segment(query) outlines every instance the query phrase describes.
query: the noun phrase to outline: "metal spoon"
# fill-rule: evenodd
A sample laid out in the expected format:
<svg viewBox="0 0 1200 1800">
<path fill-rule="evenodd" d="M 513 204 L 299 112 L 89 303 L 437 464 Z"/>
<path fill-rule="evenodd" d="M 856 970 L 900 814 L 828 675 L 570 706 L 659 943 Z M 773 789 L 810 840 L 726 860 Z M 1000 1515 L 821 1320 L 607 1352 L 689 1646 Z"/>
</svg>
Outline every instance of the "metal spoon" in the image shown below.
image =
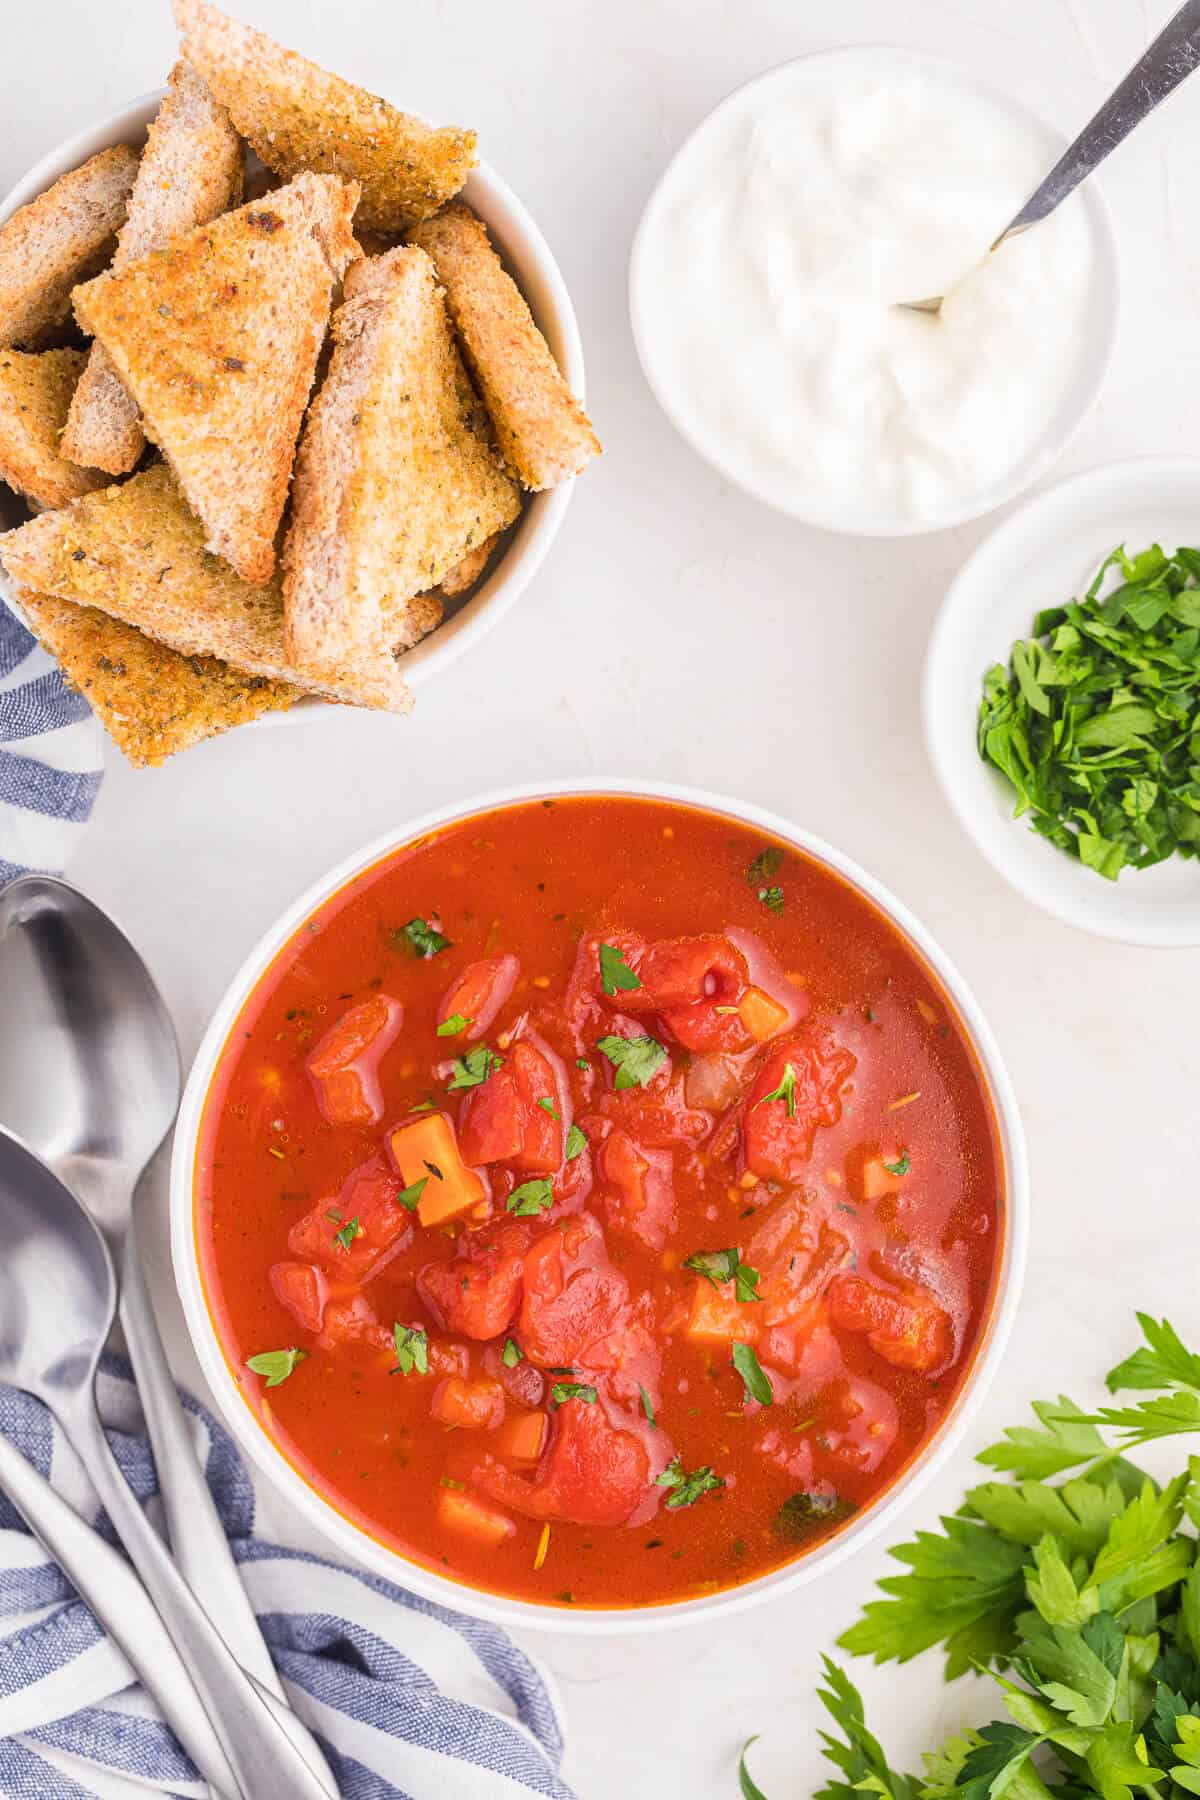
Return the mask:
<svg viewBox="0 0 1200 1800">
<path fill-rule="evenodd" d="M 297 1797 L 325 1800 L 338 1789 L 312 1736 L 287 1706 L 201 1472 L 163 1351 L 136 1248 L 130 1202 L 136 1180 L 173 1120 L 179 1093 L 178 1053 L 170 1021 L 143 962 L 106 915 L 67 884 L 42 875 L 13 881 L 0 895 L 0 990 L 4 1003 L 0 1050 L 0 1116 L 46 1153 L 87 1204 L 121 1259 L 127 1283 L 121 1317 L 146 1413 L 174 1546 L 193 1585 L 235 1625 L 234 1646 L 251 1663 L 249 1677 L 239 1668 L 119 1476 L 113 1496 L 94 1479 L 122 1537 L 127 1533 L 117 1513 L 122 1507 L 134 1533 L 145 1536 L 139 1569 L 194 1675 L 186 1637 L 198 1644 L 205 1671 L 201 1689 L 217 1727 L 241 1722 L 243 1756 L 230 1756 L 241 1774 L 271 1761 Z M 99 1427 L 98 1460 L 107 1449 Z"/>
<path fill-rule="evenodd" d="M 1029 229 L 1051 214 L 1099 165 L 1200 63 L 1200 0 L 1187 0 L 1077 137 L 1014 218 L 990 245 L 989 255 L 1010 238 Z M 939 314 L 946 296 L 940 296 L 899 304 L 903 309 Z"/>
</svg>

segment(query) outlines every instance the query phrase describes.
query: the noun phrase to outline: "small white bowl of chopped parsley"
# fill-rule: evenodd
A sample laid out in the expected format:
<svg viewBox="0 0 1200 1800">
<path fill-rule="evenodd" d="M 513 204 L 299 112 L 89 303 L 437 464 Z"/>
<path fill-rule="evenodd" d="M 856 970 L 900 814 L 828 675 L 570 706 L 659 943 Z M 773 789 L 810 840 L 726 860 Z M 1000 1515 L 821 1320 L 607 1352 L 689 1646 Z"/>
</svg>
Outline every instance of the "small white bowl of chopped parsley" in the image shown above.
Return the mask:
<svg viewBox="0 0 1200 1800">
<path fill-rule="evenodd" d="M 982 853 L 1023 896 L 1068 924 L 1115 940 L 1161 947 L 1200 945 L 1200 458 L 1142 458 L 1101 466 L 1060 482 L 1035 496 L 985 539 L 952 583 L 931 637 L 922 689 L 926 738 L 933 765 L 953 810 Z"/>
</svg>

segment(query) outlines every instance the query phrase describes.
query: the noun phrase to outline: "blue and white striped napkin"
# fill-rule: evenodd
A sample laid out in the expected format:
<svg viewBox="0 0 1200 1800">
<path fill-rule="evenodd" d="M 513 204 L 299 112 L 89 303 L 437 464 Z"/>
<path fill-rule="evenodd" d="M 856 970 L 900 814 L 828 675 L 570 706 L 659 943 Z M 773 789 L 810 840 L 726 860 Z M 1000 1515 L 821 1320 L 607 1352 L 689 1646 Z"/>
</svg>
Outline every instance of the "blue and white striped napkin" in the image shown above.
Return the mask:
<svg viewBox="0 0 1200 1800">
<path fill-rule="evenodd" d="M 102 777 L 103 735 L 84 698 L 66 686 L 58 667 L 0 599 L 0 885 L 25 870 L 58 873 L 64 869 L 86 824 Z"/>
<path fill-rule="evenodd" d="M 381 1580 L 254 1536 L 254 1490 L 230 1437 L 205 1410 L 187 1398 L 206 1471 L 250 1596 L 291 1702 L 318 1738 L 347 1800 L 573 1800 L 558 1773 L 563 1746 L 561 1720 L 542 1672 L 500 1629 L 463 1617 Z M 147 1800 L 148 1793 L 202 1800 L 208 1790 L 134 1679 L 123 1657 L 5 1499 L 0 1495 L 0 1794 L 19 1800 Z M 13 1388 L 0 1387 L 0 1428 L 81 1514 L 97 1522 L 97 1504 L 74 1454 L 41 1404 Z M 155 1474 L 127 1364 L 106 1357 L 99 1384 L 100 1404 L 118 1460 L 142 1501 L 157 1509 Z M 254 1800 L 284 1800 L 264 1792 Z"/>
</svg>

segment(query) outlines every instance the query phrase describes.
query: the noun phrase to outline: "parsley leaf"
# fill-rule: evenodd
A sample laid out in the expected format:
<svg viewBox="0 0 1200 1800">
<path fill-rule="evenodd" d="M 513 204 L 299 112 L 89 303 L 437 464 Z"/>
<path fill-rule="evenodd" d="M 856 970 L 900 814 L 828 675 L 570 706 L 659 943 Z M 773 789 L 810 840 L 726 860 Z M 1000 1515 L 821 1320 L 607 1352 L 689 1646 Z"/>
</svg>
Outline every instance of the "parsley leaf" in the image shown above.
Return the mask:
<svg viewBox="0 0 1200 1800">
<path fill-rule="evenodd" d="M 553 1186 L 551 1178 L 534 1178 L 519 1185 L 509 1194 L 505 1210 L 517 1216 L 534 1216 L 552 1207 L 554 1203 Z"/>
<path fill-rule="evenodd" d="M 629 966 L 620 950 L 606 943 L 599 945 L 599 965 L 602 988 L 605 995 L 611 997 L 622 991 L 634 991 L 641 988 L 642 984 L 639 977 Z"/>
<path fill-rule="evenodd" d="M 746 1765 L 746 1754 L 754 1742 L 758 1741 L 757 1734 L 748 1739 L 743 1746 L 739 1759 L 738 1770 L 740 1792 L 744 1800 L 768 1800 L 765 1795 L 752 1779 Z"/>
<path fill-rule="evenodd" d="M 825 1733 L 821 1734 L 825 1754 L 844 1779 L 832 1781 L 819 1791 L 816 1800 L 856 1800 L 861 1790 L 871 1792 L 887 1800 L 914 1800 L 924 1785 L 914 1777 L 899 1774 L 890 1768 L 882 1748 L 866 1727 L 862 1699 L 853 1684 L 837 1664 L 825 1655 L 822 1659 L 824 1687 L 818 1689 L 818 1697 L 846 1740 L 844 1745 Z"/>
<path fill-rule="evenodd" d="M 1104 1439 L 1082 1411 L 1064 1395 L 1056 1401 L 1034 1401 L 1033 1409 L 1044 1428 L 1012 1427 L 1006 1429 L 1003 1440 L 979 1453 L 978 1461 L 999 1471 L 1011 1473 L 1022 1480 L 1041 1481 L 1103 1454 L 1106 1448 Z"/>
<path fill-rule="evenodd" d="M 747 1396 L 763 1406 L 770 1406 L 774 1400 L 773 1390 L 769 1379 L 765 1373 L 752 1346 L 746 1342 L 734 1341 L 731 1362 L 743 1380 Z"/>
<path fill-rule="evenodd" d="M 248 1358 L 246 1366 L 259 1375 L 264 1377 L 268 1388 L 278 1387 L 291 1375 L 298 1364 L 306 1358 L 308 1352 L 294 1347 L 288 1349 L 258 1353 Z"/>
<path fill-rule="evenodd" d="M 757 854 L 746 869 L 746 881 L 752 887 L 756 888 L 768 882 L 782 866 L 784 853 L 781 848 L 770 845 Z"/>
<path fill-rule="evenodd" d="M 340 1229 L 333 1234 L 333 1244 L 348 1254 L 352 1244 L 356 1238 L 366 1234 L 357 1215 L 355 1215 Z"/>
<path fill-rule="evenodd" d="M 552 1119 L 558 1122 L 560 1117 L 552 1099 L 548 1096 L 544 1096 L 539 1099 L 537 1103 L 540 1108 L 548 1113 Z"/>
<path fill-rule="evenodd" d="M 436 1027 L 436 1034 L 440 1037 L 458 1036 L 472 1024 L 472 1019 L 456 1011 Z"/>
<path fill-rule="evenodd" d="M 641 1035 L 629 1039 L 614 1035 L 609 1035 L 598 1040 L 596 1046 L 616 1070 L 614 1085 L 617 1092 L 636 1086 L 646 1087 L 666 1059 L 667 1053 L 664 1047 L 651 1036 Z"/>
<path fill-rule="evenodd" d="M 395 1367 L 389 1372 L 407 1375 L 413 1372 L 423 1375 L 428 1373 L 428 1338 L 425 1329 L 407 1327 L 397 1322 L 393 1325 L 393 1336 L 397 1360 Z"/>
<path fill-rule="evenodd" d="M 430 1178 L 427 1174 L 403 1189 L 397 1196 L 398 1203 L 411 1212 L 417 1211 L 421 1196 Z"/>
<path fill-rule="evenodd" d="M 515 1339 L 507 1335 L 500 1356 L 500 1360 L 504 1366 L 511 1369 L 517 1366 L 524 1358 L 524 1353 Z"/>
<path fill-rule="evenodd" d="M 642 1405 L 645 1416 L 652 1428 L 657 1428 L 657 1422 L 652 1404 L 648 1393 L 645 1387 L 639 1383 L 639 1391 Z"/>
<path fill-rule="evenodd" d="M 855 1508 L 835 1494 L 802 1491 L 790 1496 L 779 1509 L 775 1517 L 774 1528 L 782 1536 L 805 1542 L 811 1534 L 813 1526 L 847 1517 Z"/>
<path fill-rule="evenodd" d="M 910 1172 L 911 1164 L 907 1151 L 903 1151 L 897 1163 L 890 1163 L 884 1160 L 883 1165 L 884 1169 L 893 1176 L 902 1177 Z"/>
<path fill-rule="evenodd" d="M 553 1384 L 551 1388 L 551 1400 L 556 1407 L 573 1398 L 587 1404 L 594 1404 L 597 1399 L 597 1389 L 590 1384 L 560 1381 Z"/>
<path fill-rule="evenodd" d="M 568 1132 L 565 1145 L 564 1160 L 568 1162 L 573 1160 L 579 1156 L 587 1146 L 588 1140 L 586 1135 L 578 1125 L 572 1124 Z"/>
<path fill-rule="evenodd" d="M 793 1066 L 789 1061 L 785 1066 L 780 1082 L 776 1089 L 755 1103 L 755 1109 L 770 1102 L 781 1101 L 785 1104 L 788 1118 L 794 1117 L 796 1108 L 796 1074 Z"/>
<path fill-rule="evenodd" d="M 668 1508 L 675 1509 L 690 1506 L 705 1493 L 726 1486 L 724 1480 L 716 1476 L 709 1465 L 686 1474 L 677 1455 L 656 1478 L 655 1484 L 674 1490 L 664 1503 Z"/>
<path fill-rule="evenodd" d="M 760 1276 L 759 1271 L 741 1261 L 740 1252 L 736 1247 L 720 1251 L 697 1252 L 685 1259 L 682 1266 L 703 1276 L 717 1290 L 731 1280 L 735 1283 L 735 1299 L 740 1302 L 758 1302 L 761 1298 L 756 1291 Z"/>
<path fill-rule="evenodd" d="M 451 947 L 450 941 L 424 918 L 417 917 L 409 921 L 395 935 L 398 941 L 405 942 L 412 953 L 418 957 L 427 960 Z"/>
<path fill-rule="evenodd" d="M 759 902 L 765 906 L 776 915 L 782 915 L 785 908 L 784 890 L 778 886 L 758 888 L 756 896 Z"/>
<path fill-rule="evenodd" d="M 455 1091 L 481 1085 L 496 1070 L 502 1067 L 502 1059 L 487 1047 L 480 1045 L 468 1051 L 465 1057 L 455 1059 L 452 1066 L 452 1075 L 448 1085 L 448 1091 Z"/>
</svg>

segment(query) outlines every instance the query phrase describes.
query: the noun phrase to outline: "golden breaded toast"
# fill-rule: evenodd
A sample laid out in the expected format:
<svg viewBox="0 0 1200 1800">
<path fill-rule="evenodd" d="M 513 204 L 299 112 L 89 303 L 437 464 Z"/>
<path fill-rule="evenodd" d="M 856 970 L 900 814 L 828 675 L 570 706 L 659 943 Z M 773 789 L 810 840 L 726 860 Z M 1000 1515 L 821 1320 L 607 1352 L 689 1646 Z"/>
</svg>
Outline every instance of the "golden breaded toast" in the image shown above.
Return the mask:
<svg viewBox="0 0 1200 1800">
<path fill-rule="evenodd" d="M 125 757 L 137 767 L 157 765 L 172 755 L 270 711 L 286 709 L 301 696 L 294 686 L 245 673 L 209 656 L 185 656 L 99 610 L 47 595 L 21 591 L 21 605 L 40 643 L 57 659 L 69 684 L 82 693 Z"/>
<path fill-rule="evenodd" d="M 180 60 L 168 76 L 168 91 L 152 124 L 129 199 L 126 221 L 120 232 L 112 267 L 118 268 L 184 232 L 217 217 L 240 198 L 243 169 L 243 148 L 228 116 L 193 69 Z M 114 474 L 126 473 L 137 464 L 145 444 L 138 407 L 121 382 L 103 346 L 94 344 L 72 403 L 62 439 L 62 454 L 73 461 Z"/>
<path fill-rule="evenodd" d="M 124 144 L 103 151 L 64 176 L 0 227 L 0 347 L 37 348 L 54 330 L 69 321 L 73 286 L 107 265 L 117 233 L 125 219 L 127 202 L 138 167 L 138 153 Z"/>
<path fill-rule="evenodd" d="M 422 247 L 432 258 L 463 348 L 491 418 L 498 444 L 509 466 L 528 489 L 548 489 L 576 474 L 601 447 L 586 415 L 568 387 L 524 299 L 494 251 L 483 223 L 460 202 L 409 232 L 409 242 Z"/>
<path fill-rule="evenodd" d="M 358 188 L 329 175 L 303 174 L 264 200 L 240 208 L 76 289 L 73 302 L 81 325 L 100 341 L 141 411 L 146 433 L 162 450 L 205 530 L 207 545 L 247 582 L 266 585 L 275 569 L 274 540 L 287 496 L 295 445 L 329 317 L 333 288 L 357 250 L 350 230 Z"/>
<path fill-rule="evenodd" d="M 0 349 L 0 478 L 39 509 L 60 507 L 106 483 L 107 476 L 69 462 L 60 453 L 60 436 L 76 384 L 86 361 L 86 353 L 68 348 L 32 353 Z"/>
<path fill-rule="evenodd" d="M 320 674 L 350 646 L 409 645 L 440 620 L 440 603 L 428 593 L 472 548 L 512 522 L 521 507 L 517 487 L 498 465 L 483 416 L 455 346 L 432 264 L 423 251 L 404 246 L 352 265 L 332 328 L 334 348 L 327 376 L 309 412 L 295 470 L 291 523 L 283 555 L 287 645 L 296 666 Z"/>
<path fill-rule="evenodd" d="M 287 49 L 202 0 L 175 0 L 175 14 L 183 51 L 230 114 L 236 126 L 267 166 L 289 178 L 306 169 L 330 172 L 362 184 L 359 223 L 364 228 L 392 232 L 431 215 L 462 186 L 475 161 L 475 133 L 454 128 L 435 129 Z"/>
<path fill-rule="evenodd" d="M 467 553 L 461 561 L 443 575 L 440 584 L 441 593 L 447 598 L 456 598 L 465 593 L 479 581 L 498 545 L 501 533 L 495 533 Z"/>
<path fill-rule="evenodd" d="M 250 674 L 300 686 L 334 700 L 392 711 L 407 711 L 412 704 L 391 653 L 367 660 L 347 656 L 320 681 L 300 673 L 290 661 L 284 645 L 282 595 L 277 581 L 265 587 L 251 586 L 205 549 L 203 528 L 186 505 L 168 470 L 160 464 L 56 512 L 47 513 L 0 537 L 0 562 L 21 587 L 96 608 L 188 655 L 212 656 Z"/>
</svg>

